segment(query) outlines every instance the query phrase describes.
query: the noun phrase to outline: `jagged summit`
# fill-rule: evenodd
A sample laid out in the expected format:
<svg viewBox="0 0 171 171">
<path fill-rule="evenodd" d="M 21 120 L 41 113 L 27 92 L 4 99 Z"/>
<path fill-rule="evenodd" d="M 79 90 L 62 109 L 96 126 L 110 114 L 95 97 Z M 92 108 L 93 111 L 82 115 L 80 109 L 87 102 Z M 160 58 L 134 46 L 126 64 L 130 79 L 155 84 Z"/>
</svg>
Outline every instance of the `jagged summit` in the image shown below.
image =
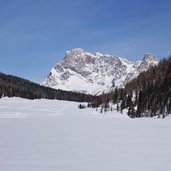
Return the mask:
<svg viewBox="0 0 171 171">
<path fill-rule="evenodd" d="M 113 55 L 110 55 L 97 52 L 88 52 L 85 50 L 81 48 L 76 48 L 72 49 L 66 52 L 64 58 L 65 59 L 69 57 L 70 58 L 77 58 L 82 57 L 83 58 L 87 56 L 95 57 L 96 58 L 104 56 L 108 57 L 109 55 L 109 57 Z"/>
<path fill-rule="evenodd" d="M 158 59 L 153 55 L 149 53 L 148 53 L 144 55 L 143 60 L 142 60 L 140 65 L 139 66 L 139 72 L 145 71 L 151 66 L 157 65 L 159 61 L 159 59 Z"/>
<path fill-rule="evenodd" d="M 150 66 L 156 65 L 158 62 L 157 58 L 150 54 L 145 54 L 145 55 L 142 61 L 133 62 L 123 58 L 116 56 L 112 55 L 108 55 L 96 52 L 94 53 L 85 51 L 85 50 L 80 48 L 76 48 L 66 52 L 63 60 L 55 65 L 51 70 L 46 79 L 43 83 L 43 85 L 55 88 L 64 90 L 82 92 L 92 94 L 100 94 L 104 92 L 107 92 L 117 87 L 122 87 L 128 82 L 140 74 L 143 71 L 147 70 Z"/>
<path fill-rule="evenodd" d="M 149 62 L 152 61 L 153 62 L 154 61 L 158 62 L 159 61 L 153 54 L 147 53 L 146 53 L 143 58 L 143 61 Z"/>
<path fill-rule="evenodd" d="M 67 51 L 66 53 L 68 54 L 73 52 L 80 53 L 85 52 L 85 50 L 81 48 L 74 48 L 72 49 Z"/>
<path fill-rule="evenodd" d="M 66 52 L 66 53 L 64 58 L 69 56 L 70 57 L 76 57 L 82 55 L 83 56 L 86 52 L 84 49 L 80 48 L 75 48 L 73 49 L 72 49 Z"/>
</svg>

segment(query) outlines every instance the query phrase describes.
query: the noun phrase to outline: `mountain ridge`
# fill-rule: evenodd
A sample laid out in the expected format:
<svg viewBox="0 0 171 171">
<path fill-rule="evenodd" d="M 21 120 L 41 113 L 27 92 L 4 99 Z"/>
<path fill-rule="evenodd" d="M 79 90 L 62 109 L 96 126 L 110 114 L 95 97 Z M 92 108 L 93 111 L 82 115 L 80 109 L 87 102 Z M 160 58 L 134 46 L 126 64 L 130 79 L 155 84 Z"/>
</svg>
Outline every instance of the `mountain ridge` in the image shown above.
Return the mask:
<svg viewBox="0 0 171 171">
<path fill-rule="evenodd" d="M 90 94 L 100 94 L 108 92 L 112 90 L 117 87 L 122 87 L 131 80 L 136 77 L 142 72 L 147 70 L 151 66 L 157 65 L 159 61 L 154 55 L 148 53 L 144 55 L 143 61 L 137 61 L 133 62 L 121 57 L 113 55 L 104 54 L 97 52 L 89 52 L 80 48 L 76 48 L 66 52 L 63 60 L 56 64 L 51 70 L 48 75 L 46 80 L 41 84 L 45 86 L 63 90 L 80 92 Z"/>
</svg>

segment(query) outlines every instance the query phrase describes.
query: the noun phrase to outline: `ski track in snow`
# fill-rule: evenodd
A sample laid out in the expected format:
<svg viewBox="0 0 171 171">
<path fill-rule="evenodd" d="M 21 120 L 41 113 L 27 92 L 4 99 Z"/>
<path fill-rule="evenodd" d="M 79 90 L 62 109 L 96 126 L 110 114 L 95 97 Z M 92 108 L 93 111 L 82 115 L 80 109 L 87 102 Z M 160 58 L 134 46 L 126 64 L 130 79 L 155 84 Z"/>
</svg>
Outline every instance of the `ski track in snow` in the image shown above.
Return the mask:
<svg viewBox="0 0 171 171">
<path fill-rule="evenodd" d="M 0 100 L 0 171 L 116 171 L 171 171 L 171 136 L 170 132 L 171 126 L 171 122 L 170 118 L 162 119 L 131 119 L 124 115 L 114 112 L 113 113 L 101 114 L 92 109 L 88 109 L 78 110 L 78 104 L 80 103 L 52 100 L 29 100 L 17 98 L 4 98 Z"/>
</svg>

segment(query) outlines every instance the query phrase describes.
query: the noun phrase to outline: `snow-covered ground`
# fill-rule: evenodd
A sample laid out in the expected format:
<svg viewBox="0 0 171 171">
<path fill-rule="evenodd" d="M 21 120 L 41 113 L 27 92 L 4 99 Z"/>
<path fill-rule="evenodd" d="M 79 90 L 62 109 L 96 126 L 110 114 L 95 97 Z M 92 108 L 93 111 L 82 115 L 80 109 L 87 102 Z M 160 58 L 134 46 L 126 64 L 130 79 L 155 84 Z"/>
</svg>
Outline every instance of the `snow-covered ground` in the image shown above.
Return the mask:
<svg viewBox="0 0 171 171">
<path fill-rule="evenodd" d="M 0 100 L 0 171 L 154 171 L 171 171 L 171 119 L 131 119 L 123 115 L 113 112 L 114 113 L 101 114 L 92 109 L 88 109 L 78 110 L 78 103 L 53 100 L 29 100 L 17 98 L 4 98 Z"/>
</svg>

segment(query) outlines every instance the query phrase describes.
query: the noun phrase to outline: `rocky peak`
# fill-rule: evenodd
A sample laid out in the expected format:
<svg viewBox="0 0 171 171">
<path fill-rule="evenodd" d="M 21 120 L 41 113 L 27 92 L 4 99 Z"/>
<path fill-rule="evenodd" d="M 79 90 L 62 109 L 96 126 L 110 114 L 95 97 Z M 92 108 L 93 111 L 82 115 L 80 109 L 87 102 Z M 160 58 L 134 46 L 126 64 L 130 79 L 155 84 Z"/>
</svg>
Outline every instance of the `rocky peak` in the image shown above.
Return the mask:
<svg viewBox="0 0 171 171">
<path fill-rule="evenodd" d="M 150 54 L 145 55 L 142 61 L 134 62 L 129 61 L 123 58 L 112 55 L 106 55 L 98 52 L 94 53 L 88 52 L 80 48 L 76 48 L 66 52 L 64 59 L 53 67 L 45 81 L 44 80 L 43 85 L 51 87 L 58 89 L 81 92 L 92 94 L 100 94 L 104 92 L 107 92 L 114 88 L 118 87 L 122 87 L 128 82 L 132 79 L 136 77 L 143 71 L 147 70 L 151 66 L 155 66 L 158 62 L 157 58 Z"/>
<path fill-rule="evenodd" d="M 148 62 L 154 61 L 158 61 L 158 59 L 153 55 L 149 53 L 148 53 L 144 55 L 143 60 L 143 61 Z"/>
<path fill-rule="evenodd" d="M 138 68 L 139 72 L 141 72 L 147 70 L 149 67 L 157 65 L 159 61 L 155 56 L 149 53 L 148 53 L 144 55 L 143 59 Z"/>
<path fill-rule="evenodd" d="M 79 48 L 75 48 L 71 50 L 66 52 L 64 59 L 64 60 L 69 58 L 73 58 L 80 57 L 84 56 L 86 52 L 84 49 Z"/>
</svg>

